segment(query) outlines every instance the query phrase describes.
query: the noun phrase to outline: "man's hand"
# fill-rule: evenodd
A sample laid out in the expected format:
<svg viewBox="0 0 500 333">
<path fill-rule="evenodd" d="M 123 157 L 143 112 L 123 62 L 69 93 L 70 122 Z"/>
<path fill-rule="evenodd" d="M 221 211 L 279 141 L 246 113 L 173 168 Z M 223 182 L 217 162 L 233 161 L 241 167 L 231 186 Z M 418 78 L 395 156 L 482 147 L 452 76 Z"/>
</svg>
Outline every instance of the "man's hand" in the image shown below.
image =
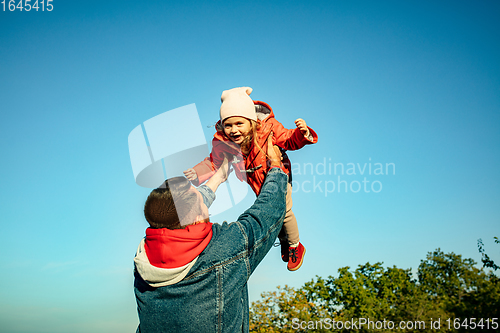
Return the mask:
<svg viewBox="0 0 500 333">
<path fill-rule="evenodd" d="M 221 165 L 215 174 L 207 181 L 206 185 L 215 193 L 219 185 L 227 180 L 231 170 L 229 168 L 229 163 L 226 156 L 225 156 L 223 161 Z"/>
<path fill-rule="evenodd" d="M 278 146 L 274 145 L 273 144 L 273 132 L 271 132 L 269 136 L 267 141 L 268 141 L 267 153 L 271 166 L 269 167 L 281 167 L 281 163 L 282 157 L 281 152 Z"/>
<path fill-rule="evenodd" d="M 300 119 L 295 120 L 295 124 L 297 127 L 301 132 L 304 136 L 304 137 L 308 138 L 310 133 L 306 123 L 303 119 L 299 118 Z"/>
<path fill-rule="evenodd" d="M 218 178 L 220 181 L 222 183 L 226 181 L 230 173 L 229 164 L 228 160 L 226 156 L 224 156 L 224 159 L 221 165 L 217 171 L 212 177 L 218 177 Z"/>
<path fill-rule="evenodd" d="M 191 169 L 188 169 L 183 172 L 185 177 L 189 180 L 192 181 L 194 181 L 198 179 L 198 177 L 196 172 L 193 168 L 189 168 Z"/>
</svg>

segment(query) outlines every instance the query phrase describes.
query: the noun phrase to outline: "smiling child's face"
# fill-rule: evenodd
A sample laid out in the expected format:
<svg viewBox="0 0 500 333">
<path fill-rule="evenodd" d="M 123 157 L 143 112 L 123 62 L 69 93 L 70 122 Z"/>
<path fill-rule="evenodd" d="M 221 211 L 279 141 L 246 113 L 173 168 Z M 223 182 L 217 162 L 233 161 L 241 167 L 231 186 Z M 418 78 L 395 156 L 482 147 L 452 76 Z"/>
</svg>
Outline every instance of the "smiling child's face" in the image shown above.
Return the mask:
<svg viewBox="0 0 500 333">
<path fill-rule="evenodd" d="M 225 133 L 230 139 L 232 141 L 239 145 L 243 142 L 245 138 L 252 129 L 251 122 L 247 119 L 243 117 L 233 116 L 225 119 L 223 124 Z"/>
</svg>

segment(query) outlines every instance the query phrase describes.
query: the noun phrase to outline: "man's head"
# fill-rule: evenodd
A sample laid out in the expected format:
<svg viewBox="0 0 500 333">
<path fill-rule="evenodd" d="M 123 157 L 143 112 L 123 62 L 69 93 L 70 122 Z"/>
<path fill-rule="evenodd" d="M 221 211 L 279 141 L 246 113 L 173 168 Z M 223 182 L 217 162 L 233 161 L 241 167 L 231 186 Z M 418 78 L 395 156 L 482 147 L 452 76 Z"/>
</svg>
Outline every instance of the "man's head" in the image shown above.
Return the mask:
<svg viewBox="0 0 500 333">
<path fill-rule="evenodd" d="M 152 228 L 182 229 L 187 225 L 194 224 L 201 222 L 208 222 L 208 209 L 204 203 L 201 195 L 190 183 L 185 177 L 175 177 L 167 180 L 158 188 L 152 191 L 145 202 L 144 211 L 145 217 Z"/>
</svg>

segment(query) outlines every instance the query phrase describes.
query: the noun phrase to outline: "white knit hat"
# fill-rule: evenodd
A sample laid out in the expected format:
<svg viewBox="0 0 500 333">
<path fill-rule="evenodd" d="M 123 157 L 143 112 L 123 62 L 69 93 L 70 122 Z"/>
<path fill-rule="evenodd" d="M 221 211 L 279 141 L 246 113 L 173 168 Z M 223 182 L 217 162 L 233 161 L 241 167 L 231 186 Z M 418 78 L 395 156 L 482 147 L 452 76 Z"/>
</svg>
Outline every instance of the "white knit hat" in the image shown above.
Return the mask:
<svg viewBox="0 0 500 333">
<path fill-rule="evenodd" d="M 251 94 L 253 88 L 247 87 L 240 87 L 224 91 L 221 96 L 220 119 L 222 122 L 227 118 L 234 116 L 238 116 L 257 121 L 257 116 L 255 111 L 255 107 L 253 102 L 249 95 Z"/>
</svg>

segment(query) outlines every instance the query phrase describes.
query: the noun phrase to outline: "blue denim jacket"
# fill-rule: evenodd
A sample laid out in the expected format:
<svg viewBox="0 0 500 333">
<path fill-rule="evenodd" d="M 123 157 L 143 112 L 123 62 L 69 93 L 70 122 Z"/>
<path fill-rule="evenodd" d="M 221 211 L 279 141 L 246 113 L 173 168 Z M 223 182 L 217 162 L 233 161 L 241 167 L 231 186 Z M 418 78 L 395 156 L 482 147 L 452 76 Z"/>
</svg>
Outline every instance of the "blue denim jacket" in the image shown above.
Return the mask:
<svg viewBox="0 0 500 333">
<path fill-rule="evenodd" d="M 147 284 L 135 270 L 135 281 L 134 286 L 140 322 L 137 332 L 145 333 L 158 332 L 195 332 L 199 333 L 220 332 L 249 332 L 249 306 L 247 280 L 271 248 L 282 226 L 286 205 L 285 200 L 287 180 L 286 174 L 278 168 L 273 168 L 268 174 L 260 194 L 253 205 L 233 223 L 212 224 L 213 233 L 211 241 L 200 255 L 186 277 L 176 284 L 155 288 Z M 216 195 L 205 186 L 201 192 L 208 207 L 213 201 Z"/>
</svg>

